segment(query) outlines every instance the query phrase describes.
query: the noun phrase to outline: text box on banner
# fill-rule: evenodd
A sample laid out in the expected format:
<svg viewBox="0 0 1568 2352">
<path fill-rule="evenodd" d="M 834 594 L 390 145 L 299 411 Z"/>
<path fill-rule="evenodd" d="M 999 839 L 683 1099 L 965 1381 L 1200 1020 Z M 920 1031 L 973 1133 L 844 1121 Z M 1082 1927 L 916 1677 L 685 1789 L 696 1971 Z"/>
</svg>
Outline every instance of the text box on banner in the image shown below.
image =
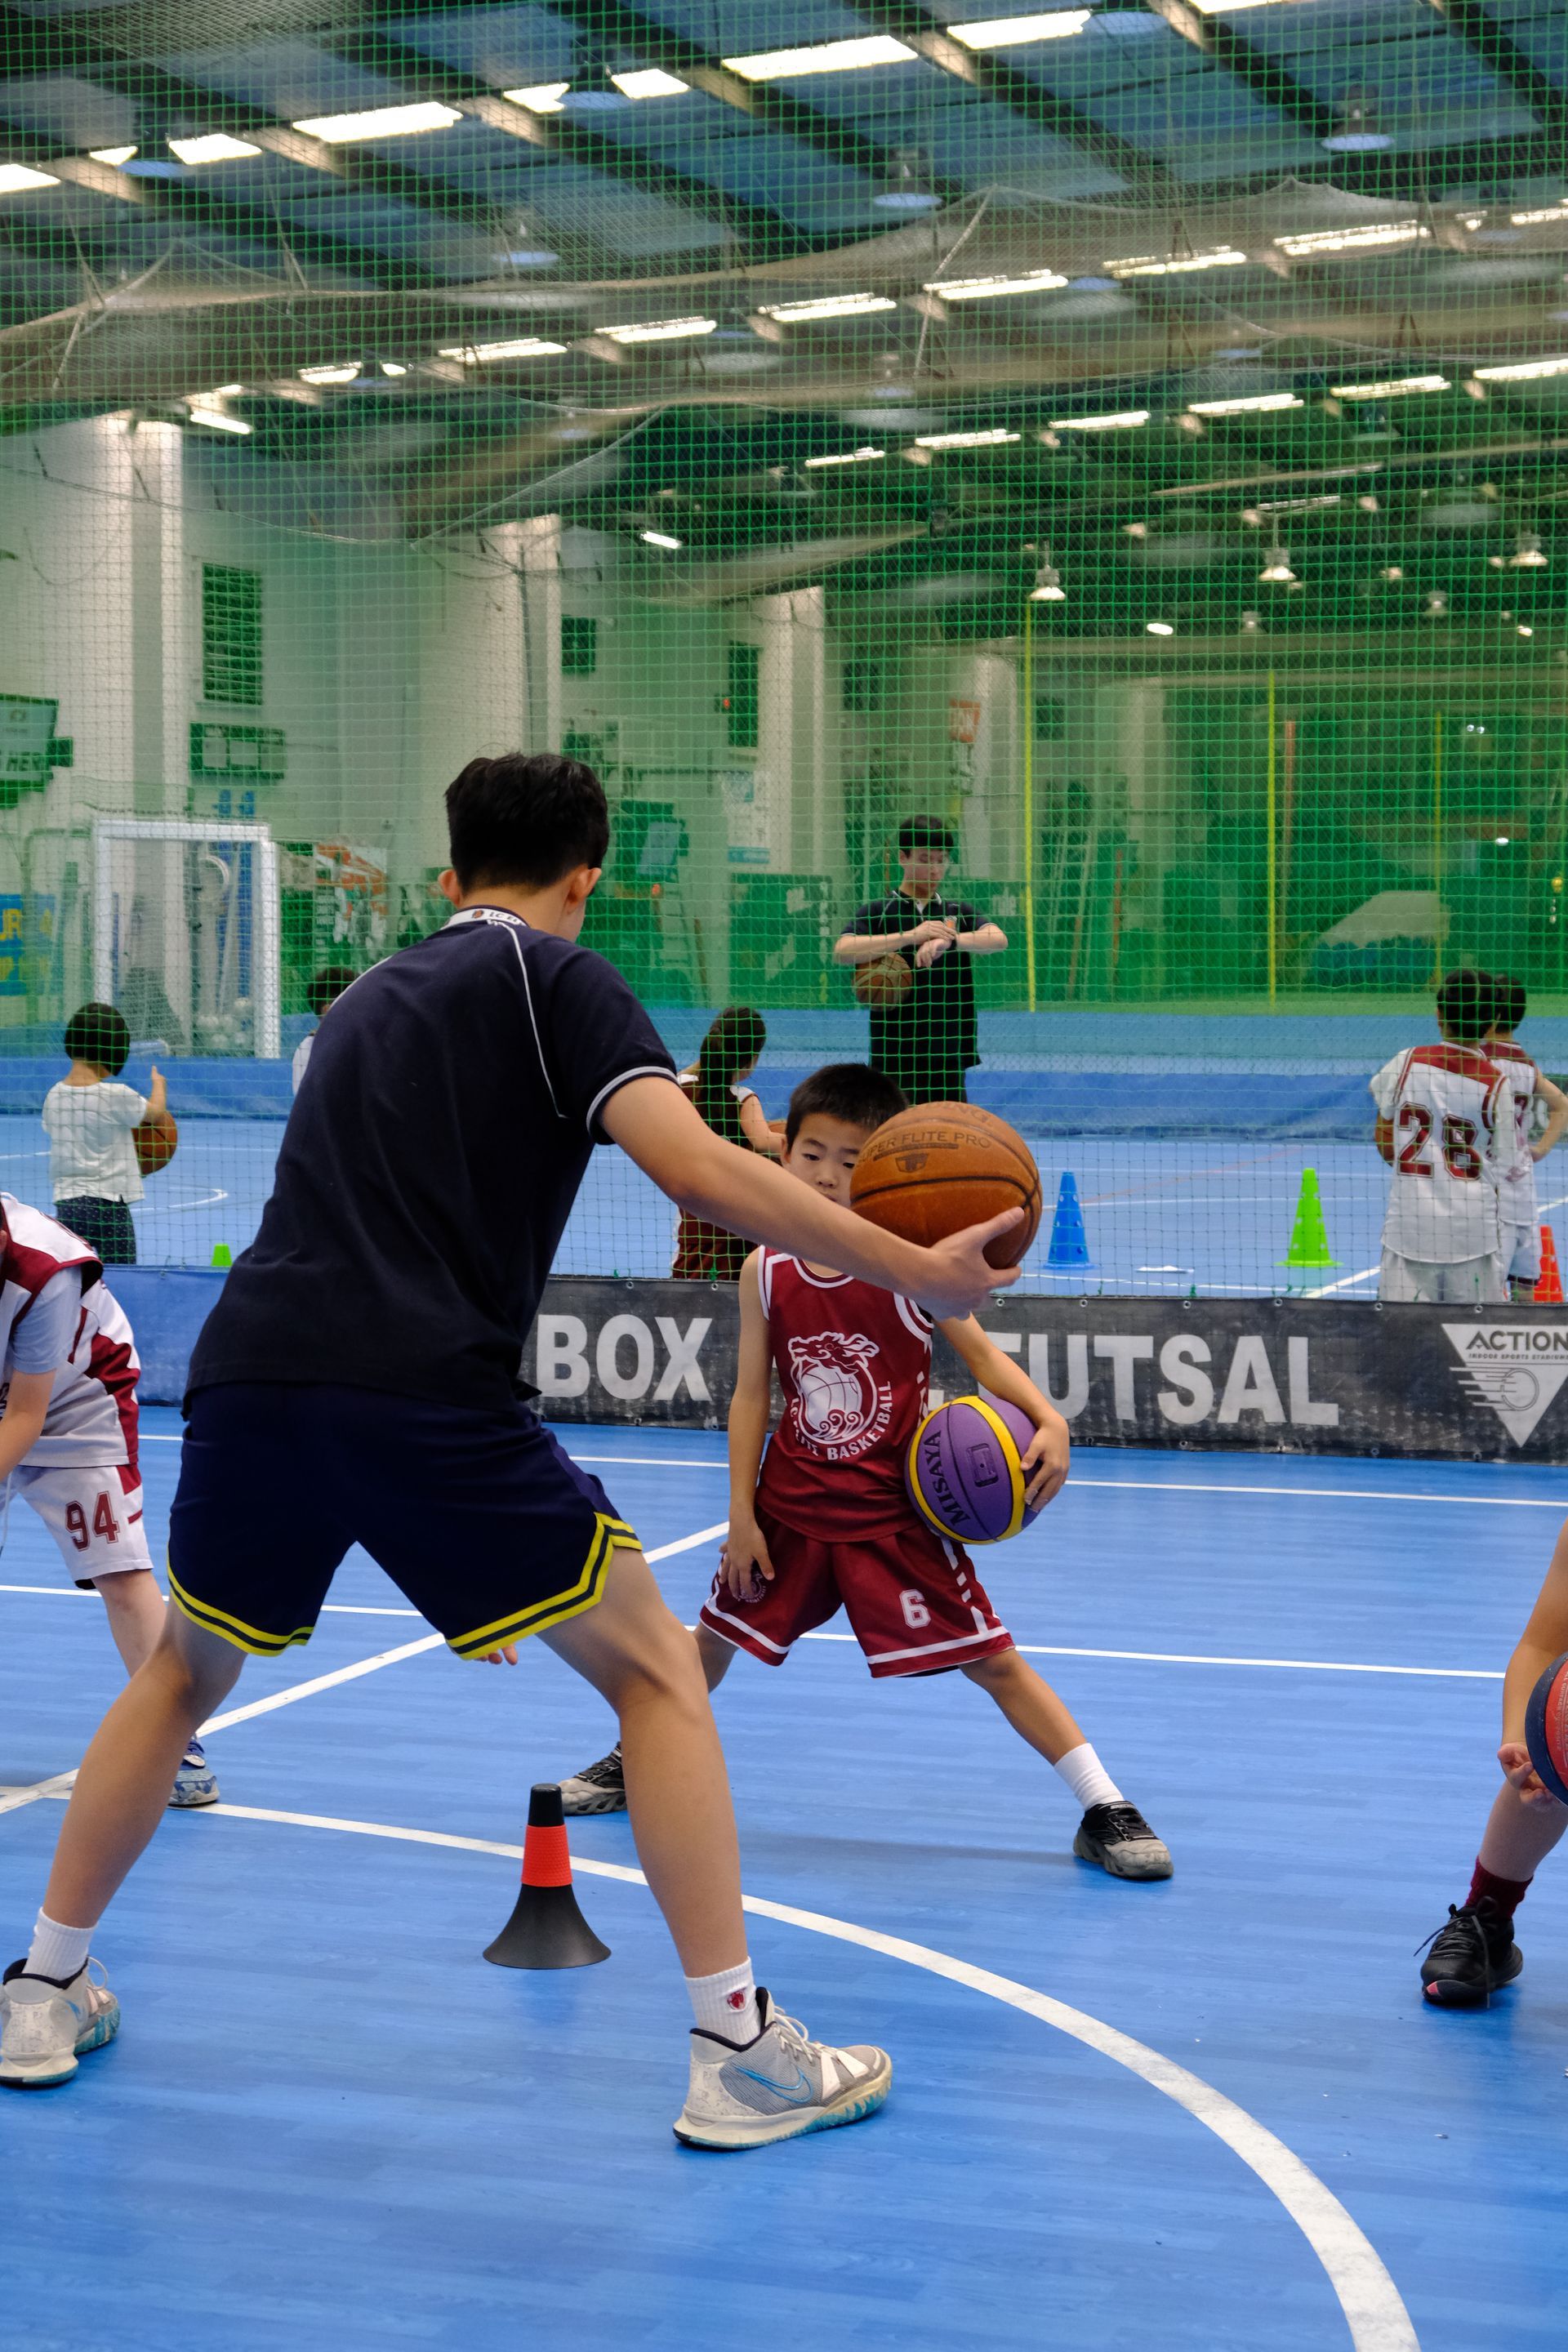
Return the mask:
<svg viewBox="0 0 1568 2352">
<path fill-rule="evenodd" d="M 1568 1311 L 1535 1307 L 1475 1309 L 1328 1300 L 1008 1297 L 994 1299 L 980 1318 L 989 1334 L 1062 1409 L 1079 1443 L 1560 1462 L 1568 1460 Z M 586 1278 L 551 1281 L 523 1363 L 547 1418 L 714 1427 L 723 1423 L 734 1378 L 738 1325 L 735 1290 L 728 1286 Z M 932 1380 L 948 1395 L 972 1384 L 939 1339 Z"/>
</svg>

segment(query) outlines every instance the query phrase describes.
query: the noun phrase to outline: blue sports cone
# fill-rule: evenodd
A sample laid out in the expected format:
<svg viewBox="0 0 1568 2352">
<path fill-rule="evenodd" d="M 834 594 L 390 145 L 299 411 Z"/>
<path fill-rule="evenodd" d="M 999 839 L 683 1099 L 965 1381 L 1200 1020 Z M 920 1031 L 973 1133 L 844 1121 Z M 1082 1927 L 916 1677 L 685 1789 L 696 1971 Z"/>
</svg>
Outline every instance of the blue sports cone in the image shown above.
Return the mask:
<svg viewBox="0 0 1568 2352">
<path fill-rule="evenodd" d="M 1337 1266 L 1330 1249 L 1315 1169 L 1303 1169 L 1296 1213 L 1287 1256 L 1280 1264 L 1286 1268 L 1307 1271 L 1331 1269 Z"/>
<path fill-rule="evenodd" d="M 1061 1269 L 1088 1269 L 1092 1265 L 1075 1177 L 1069 1171 L 1062 1174 L 1053 1221 L 1047 1263 L 1048 1267 Z"/>
</svg>

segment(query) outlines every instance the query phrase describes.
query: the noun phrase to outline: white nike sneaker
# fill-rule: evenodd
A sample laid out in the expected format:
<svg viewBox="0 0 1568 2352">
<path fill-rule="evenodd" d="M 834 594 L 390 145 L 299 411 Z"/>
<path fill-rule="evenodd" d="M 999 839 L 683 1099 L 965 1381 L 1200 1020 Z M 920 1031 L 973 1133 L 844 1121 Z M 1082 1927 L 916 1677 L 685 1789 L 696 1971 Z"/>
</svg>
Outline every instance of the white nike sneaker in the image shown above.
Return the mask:
<svg viewBox="0 0 1568 2352">
<path fill-rule="evenodd" d="M 46 2087 L 62 2083 L 76 2073 L 79 2057 L 110 2042 L 120 2030 L 121 2010 L 117 2000 L 106 1986 L 100 1964 L 89 1958 L 74 1978 L 64 1981 L 26 1975 L 25 1960 L 15 1961 L 0 1981 L 0 2084 L 17 2088 Z"/>
<path fill-rule="evenodd" d="M 756 1991 L 763 2029 L 750 2042 L 739 2045 L 704 2029 L 692 2030 L 689 2086 L 686 2105 L 674 2125 L 675 2136 L 687 2146 L 720 2150 L 741 2150 L 859 2121 L 882 2107 L 890 2086 L 892 2069 L 889 2054 L 875 2046 L 832 2047 L 810 2041 L 800 2024 L 774 2009 L 764 1988 Z"/>
</svg>

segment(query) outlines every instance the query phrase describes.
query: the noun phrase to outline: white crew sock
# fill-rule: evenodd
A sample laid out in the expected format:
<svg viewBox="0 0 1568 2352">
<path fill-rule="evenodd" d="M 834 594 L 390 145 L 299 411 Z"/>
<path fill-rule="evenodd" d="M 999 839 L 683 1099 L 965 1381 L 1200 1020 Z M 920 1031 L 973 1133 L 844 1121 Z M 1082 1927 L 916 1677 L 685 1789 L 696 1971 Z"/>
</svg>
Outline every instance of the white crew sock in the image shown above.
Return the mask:
<svg viewBox="0 0 1568 2352">
<path fill-rule="evenodd" d="M 1094 1805 L 1122 1801 L 1122 1792 L 1106 1771 L 1092 1745 L 1085 1742 L 1058 1759 L 1054 1769 L 1066 1783 L 1081 1808 L 1086 1811 Z"/>
<path fill-rule="evenodd" d="M 751 2042 L 763 2031 L 757 2001 L 752 1965 L 749 1958 L 736 1967 L 707 1976 L 685 1979 L 697 2028 L 739 2044 Z"/>
<path fill-rule="evenodd" d="M 64 1926 L 51 1919 L 40 1908 L 26 1965 L 26 1973 L 68 1982 L 74 1978 L 87 1962 L 92 1928 Z"/>
</svg>

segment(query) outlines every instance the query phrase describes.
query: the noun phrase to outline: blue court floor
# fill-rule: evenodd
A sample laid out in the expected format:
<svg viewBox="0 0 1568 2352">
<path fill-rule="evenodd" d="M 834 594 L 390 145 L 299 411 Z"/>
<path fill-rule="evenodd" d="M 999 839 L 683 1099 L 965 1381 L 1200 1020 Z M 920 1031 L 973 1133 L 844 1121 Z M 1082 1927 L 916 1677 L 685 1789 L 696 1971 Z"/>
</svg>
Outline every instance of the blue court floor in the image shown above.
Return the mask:
<svg viewBox="0 0 1568 2352">
<path fill-rule="evenodd" d="M 1172 1883 L 1121 1885 L 1074 1862 L 1067 1793 L 962 1677 L 873 1686 L 840 1623 L 774 1674 L 741 1658 L 716 1700 L 736 1788 L 758 1972 L 816 2033 L 884 2040 L 898 2070 L 889 2108 L 867 2126 L 731 2160 L 681 2151 L 668 2128 L 684 2091 L 686 2012 L 679 1976 L 619 1816 L 574 1824 L 580 1899 L 614 1958 L 570 1975 L 516 1975 L 479 1957 L 511 1907 L 528 1785 L 597 1756 L 612 1736 L 604 1706 L 537 1645 L 512 1674 L 416 1647 L 426 1630 L 366 1559 L 350 1560 L 310 1650 L 249 1665 L 211 1745 L 226 1807 L 167 1819 L 99 1938 L 126 2017 L 121 2039 L 63 2092 L 1 2101 L 0 2338 L 43 2352 L 342 2352 L 402 2347 L 628 2352 L 632 2347 L 1098 2352 L 1474 2352 L 1561 2345 L 1568 2270 L 1562 2181 L 1568 2109 L 1568 1868 L 1548 1866 L 1520 1916 L 1526 1974 L 1484 2014 L 1426 2012 L 1413 1950 L 1462 1892 L 1491 1789 L 1500 1674 L 1557 1532 L 1563 1480 L 1549 1470 L 1082 1451 L 1060 1503 L 985 1568 L 999 1609 L 1175 1852 Z M 0 1944 L 23 1948 L 61 1809 L 32 1786 L 71 1767 L 119 1677 L 97 1601 L 68 1594 L 52 1548 L 22 1507 L 0 1563 Z M 581 1428 L 571 1434 L 656 1555 L 671 1601 L 690 1615 L 710 1571 L 726 1486 L 717 1437 Z M 151 1517 L 160 1544 L 177 1463 L 174 1416 L 148 1414 Z"/>
<path fill-rule="evenodd" d="M 1288 1290 L 1374 1296 L 1387 1173 L 1370 1145 L 1322 1139 L 1284 1143 L 1056 1136 L 1032 1139 L 1047 1201 L 1047 1220 L 1023 1276 L 1022 1288 L 1047 1293 L 1273 1295 Z M 237 1254 L 252 1238 L 268 1194 L 282 1129 L 278 1121 L 194 1119 L 182 1122 L 179 1151 L 168 1169 L 147 1181 L 145 1202 L 133 1213 L 143 1263 L 207 1265 L 217 1243 Z M 623 1153 L 597 1150 L 554 1262 L 557 1273 L 648 1276 L 668 1273 L 676 1213 Z M 47 1152 L 36 1121 L 0 1116 L 0 1183 L 24 1199 L 48 1204 Z M 1053 1272 L 1047 1263 L 1051 1203 L 1066 1170 L 1076 1178 L 1092 1262 L 1089 1271 Z M 1307 1271 L 1285 1267 L 1303 1171 L 1316 1170 L 1333 1265 Z M 1541 1167 L 1539 1187 L 1543 1215 L 1568 1202 L 1567 1150 Z"/>
</svg>

